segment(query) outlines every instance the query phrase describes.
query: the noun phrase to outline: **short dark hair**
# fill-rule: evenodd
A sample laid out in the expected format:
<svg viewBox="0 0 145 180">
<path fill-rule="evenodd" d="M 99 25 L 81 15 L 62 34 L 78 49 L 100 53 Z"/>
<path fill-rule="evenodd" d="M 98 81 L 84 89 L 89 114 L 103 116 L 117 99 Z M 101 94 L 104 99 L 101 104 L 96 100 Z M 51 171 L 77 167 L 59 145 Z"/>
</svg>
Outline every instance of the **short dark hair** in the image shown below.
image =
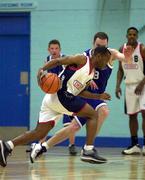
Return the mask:
<svg viewBox="0 0 145 180">
<path fill-rule="evenodd" d="M 111 56 L 111 52 L 108 50 L 109 49 L 103 46 L 98 46 L 100 47 L 96 47 L 93 52 L 94 55 L 97 55 L 98 53 L 103 54 L 110 54 Z"/>
<path fill-rule="evenodd" d="M 49 41 L 48 46 L 49 48 L 51 44 L 58 44 L 60 48 L 61 46 L 59 40 L 55 39 L 51 39 L 53 40 Z"/>
<path fill-rule="evenodd" d="M 97 32 L 94 36 L 93 42 L 95 43 L 96 39 L 98 38 L 103 39 L 101 40 L 107 39 L 107 43 L 109 39 L 107 34 L 104 32 Z"/>
<path fill-rule="evenodd" d="M 138 35 L 138 29 L 135 27 L 129 27 L 127 30 L 127 34 L 128 34 L 130 30 L 135 30 L 137 33 Z"/>
</svg>

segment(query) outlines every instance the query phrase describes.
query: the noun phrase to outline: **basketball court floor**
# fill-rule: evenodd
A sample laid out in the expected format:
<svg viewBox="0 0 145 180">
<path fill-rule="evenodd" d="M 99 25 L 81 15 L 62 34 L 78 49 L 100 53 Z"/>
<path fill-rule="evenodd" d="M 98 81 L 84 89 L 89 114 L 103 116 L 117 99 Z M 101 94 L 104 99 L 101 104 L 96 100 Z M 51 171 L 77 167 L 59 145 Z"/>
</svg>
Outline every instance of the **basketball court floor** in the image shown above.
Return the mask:
<svg viewBox="0 0 145 180">
<path fill-rule="evenodd" d="M 93 164 L 82 162 L 80 159 L 79 153 L 77 156 L 69 156 L 67 147 L 57 147 L 53 148 L 43 156 L 37 160 L 34 164 L 31 164 L 29 160 L 29 154 L 25 152 L 27 146 L 21 146 L 15 148 L 13 155 L 8 158 L 8 165 L 4 168 L 0 166 L 0 180 L 145 180 L 145 157 L 141 155 L 128 156 L 124 156 L 119 153 L 123 150 L 119 148 L 98 148 L 99 154 L 103 156 L 108 159 L 108 162 L 104 164 Z M 78 152 L 80 152 L 81 149 L 78 149 Z"/>
</svg>

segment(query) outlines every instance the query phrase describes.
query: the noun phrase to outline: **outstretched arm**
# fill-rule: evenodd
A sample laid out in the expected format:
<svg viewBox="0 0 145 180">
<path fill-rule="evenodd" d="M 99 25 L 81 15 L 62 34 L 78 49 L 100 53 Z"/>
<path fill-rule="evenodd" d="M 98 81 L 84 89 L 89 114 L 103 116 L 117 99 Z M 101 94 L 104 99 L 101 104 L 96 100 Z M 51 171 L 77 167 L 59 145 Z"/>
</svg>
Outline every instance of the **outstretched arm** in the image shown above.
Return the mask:
<svg viewBox="0 0 145 180">
<path fill-rule="evenodd" d="M 51 69 L 57 66 L 64 65 L 66 65 L 75 64 L 79 66 L 79 65 L 87 63 L 86 62 L 86 57 L 83 55 L 78 55 L 74 56 L 68 56 L 60 58 L 57 58 L 52 61 L 48 61 L 45 65 L 38 70 L 37 78 L 38 82 L 39 85 L 41 81 L 41 77 L 43 76 L 43 72 L 47 70 Z"/>
<path fill-rule="evenodd" d="M 112 55 L 112 59 L 113 61 L 118 59 L 120 61 L 124 61 L 126 63 L 131 63 L 132 59 L 132 55 L 134 50 L 133 49 L 131 46 L 126 46 L 126 48 L 124 48 L 124 52 L 122 53 L 115 49 L 109 49 Z"/>
</svg>

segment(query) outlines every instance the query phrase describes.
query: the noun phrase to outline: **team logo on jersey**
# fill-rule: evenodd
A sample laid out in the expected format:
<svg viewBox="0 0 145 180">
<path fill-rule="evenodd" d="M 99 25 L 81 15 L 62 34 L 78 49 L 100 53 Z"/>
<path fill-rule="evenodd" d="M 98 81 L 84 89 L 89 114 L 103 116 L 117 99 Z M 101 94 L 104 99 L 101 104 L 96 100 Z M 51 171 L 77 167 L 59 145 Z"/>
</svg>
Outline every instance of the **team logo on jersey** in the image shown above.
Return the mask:
<svg viewBox="0 0 145 180">
<path fill-rule="evenodd" d="M 83 88 L 83 85 L 77 80 L 76 79 L 73 83 L 74 87 L 78 89 L 79 90 Z"/>
<path fill-rule="evenodd" d="M 134 62 L 138 62 L 138 55 L 135 55 L 134 58 Z"/>
<path fill-rule="evenodd" d="M 138 64 L 124 64 L 124 69 L 138 69 Z"/>
</svg>

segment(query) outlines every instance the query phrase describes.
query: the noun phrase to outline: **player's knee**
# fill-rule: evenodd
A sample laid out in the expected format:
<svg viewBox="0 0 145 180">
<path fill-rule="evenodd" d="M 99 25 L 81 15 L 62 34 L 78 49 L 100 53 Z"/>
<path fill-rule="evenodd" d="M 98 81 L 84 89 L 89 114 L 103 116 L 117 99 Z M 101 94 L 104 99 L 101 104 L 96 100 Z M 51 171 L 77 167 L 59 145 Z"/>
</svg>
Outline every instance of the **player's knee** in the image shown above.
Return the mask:
<svg viewBox="0 0 145 180">
<path fill-rule="evenodd" d="M 79 124 L 75 123 L 74 124 L 70 124 L 70 128 L 71 132 L 75 132 L 79 130 L 80 128 Z"/>
<path fill-rule="evenodd" d="M 109 114 L 109 110 L 107 106 L 104 106 L 100 108 L 100 113 L 103 118 L 104 116 L 104 119 L 107 118 Z"/>
</svg>

